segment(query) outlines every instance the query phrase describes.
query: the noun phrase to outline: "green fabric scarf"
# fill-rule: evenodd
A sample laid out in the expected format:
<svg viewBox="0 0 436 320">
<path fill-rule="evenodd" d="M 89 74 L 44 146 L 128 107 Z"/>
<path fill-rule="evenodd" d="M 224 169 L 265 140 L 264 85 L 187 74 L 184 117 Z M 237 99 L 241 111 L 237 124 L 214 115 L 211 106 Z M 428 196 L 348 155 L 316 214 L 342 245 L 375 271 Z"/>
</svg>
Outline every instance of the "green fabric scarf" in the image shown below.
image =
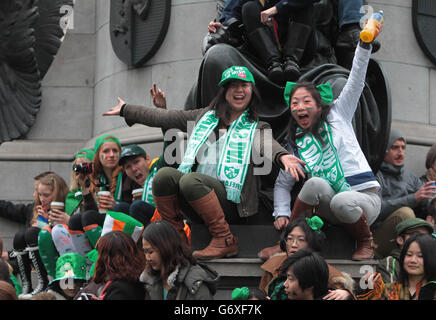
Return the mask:
<svg viewBox="0 0 436 320">
<path fill-rule="evenodd" d="M 155 205 L 152 192 L 152 182 L 157 171 L 158 171 L 158 167 L 154 167 L 147 177 L 144 183 L 143 190 L 143 192 L 141 200 L 151 205 L 155 206 Z"/>
<path fill-rule="evenodd" d="M 69 215 L 71 216 L 76 209 L 81 203 L 83 198 L 82 197 L 82 193 L 80 187 L 70 191 L 67 195 L 65 202 L 65 212 Z"/>
<path fill-rule="evenodd" d="M 314 177 L 319 177 L 325 179 L 330 185 L 336 193 L 338 193 L 351 190 L 349 185 L 346 181 L 343 170 L 334 145 L 330 126 L 327 122 L 323 121 L 320 128 L 319 133 L 324 143 L 324 147 L 311 133 L 306 133 L 303 137 L 296 139 L 297 144 L 299 148 L 299 153 L 302 159 L 306 164 L 305 169 Z M 299 126 L 297 129 L 297 135 L 303 131 Z"/>
<path fill-rule="evenodd" d="M 232 122 L 226 134 L 224 147 L 218 164 L 217 173 L 219 180 L 224 184 L 227 194 L 227 199 L 235 203 L 239 203 L 241 191 L 245 180 L 250 160 L 252 143 L 254 138 L 255 131 L 257 127 L 258 121 L 252 121 L 247 117 L 248 111 L 247 109 L 238 119 Z M 189 139 L 184 158 L 178 170 L 184 173 L 189 173 L 195 161 L 195 158 L 200 148 L 218 124 L 220 120 L 212 110 L 205 113 L 196 125 Z"/>
</svg>

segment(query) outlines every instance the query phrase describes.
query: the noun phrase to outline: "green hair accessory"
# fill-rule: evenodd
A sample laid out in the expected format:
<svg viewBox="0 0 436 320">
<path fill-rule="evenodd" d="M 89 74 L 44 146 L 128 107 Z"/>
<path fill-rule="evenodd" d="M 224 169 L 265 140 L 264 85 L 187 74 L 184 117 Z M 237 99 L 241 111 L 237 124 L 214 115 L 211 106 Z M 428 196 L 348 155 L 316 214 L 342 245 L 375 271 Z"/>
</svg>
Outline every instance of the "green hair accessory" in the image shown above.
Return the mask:
<svg viewBox="0 0 436 320">
<path fill-rule="evenodd" d="M 321 228 L 323 227 L 324 223 L 321 218 L 315 215 L 311 218 L 306 218 L 306 221 L 308 225 L 310 228 L 318 233 L 320 233 Z"/>
<path fill-rule="evenodd" d="M 231 295 L 232 300 L 247 300 L 250 293 L 249 289 L 246 287 L 243 287 L 239 288 L 235 288 L 232 292 L 232 297 Z"/>
<path fill-rule="evenodd" d="M 327 105 L 333 102 L 333 94 L 331 86 L 329 83 L 324 83 L 326 84 L 321 84 L 317 86 L 316 87 L 321 97 L 322 103 L 327 104 Z M 284 98 L 286 102 L 287 106 L 291 105 L 290 104 L 290 94 L 292 90 L 298 83 L 292 82 L 287 82 L 286 85 L 284 92 Z"/>
</svg>

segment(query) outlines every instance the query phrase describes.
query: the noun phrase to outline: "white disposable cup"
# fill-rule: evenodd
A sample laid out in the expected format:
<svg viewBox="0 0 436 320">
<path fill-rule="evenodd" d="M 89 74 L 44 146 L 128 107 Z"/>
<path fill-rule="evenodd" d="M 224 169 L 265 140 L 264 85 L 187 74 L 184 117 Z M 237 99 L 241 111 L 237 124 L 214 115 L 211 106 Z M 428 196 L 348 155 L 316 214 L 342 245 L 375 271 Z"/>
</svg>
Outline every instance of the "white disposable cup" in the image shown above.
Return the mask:
<svg viewBox="0 0 436 320">
<path fill-rule="evenodd" d="M 50 203 L 50 210 L 57 209 L 61 211 L 64 211 L 65 206 L 63 202 L 56 202 L 54 201 Z M 55 225 L 58 223 L 50 222 L 49 224 L 54 226 Z"/>
<path fill-rule="evenodd" d="M 101 207 L 100 202 L 99 200 L 98 210 L 100 214 L 101 213 L 103 214 L 107 213 L 108 209 L 108 208 Z M 100 191 L 97 193 L 98 197 L 99 197 L 103 195 L 109 196 L 111 195 L 110 191 Z"/>
</svg>

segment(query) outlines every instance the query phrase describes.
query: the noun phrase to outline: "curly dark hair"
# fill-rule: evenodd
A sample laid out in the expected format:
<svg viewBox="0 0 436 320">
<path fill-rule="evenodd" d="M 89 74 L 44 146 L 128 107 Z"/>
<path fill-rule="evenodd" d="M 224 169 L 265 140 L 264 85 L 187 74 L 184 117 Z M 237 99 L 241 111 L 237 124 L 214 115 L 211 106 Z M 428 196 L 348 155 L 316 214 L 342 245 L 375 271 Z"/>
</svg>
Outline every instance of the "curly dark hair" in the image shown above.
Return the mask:
<svg viewBox="0 0 436 320">
<path fill-rule="evenodd" d="M 124 280 L 133 282 L 138 280 L 145 267 L 145 257 L 140 246 L 126 233 L 119 231 L 113 231 L 106 234 L 100 238 L 97 244 L 97 249 L 99 253 L 95 268 L 95 272 L 93 278 L 94 282 L 101 283 L 111 280 Z"/>
</svg>

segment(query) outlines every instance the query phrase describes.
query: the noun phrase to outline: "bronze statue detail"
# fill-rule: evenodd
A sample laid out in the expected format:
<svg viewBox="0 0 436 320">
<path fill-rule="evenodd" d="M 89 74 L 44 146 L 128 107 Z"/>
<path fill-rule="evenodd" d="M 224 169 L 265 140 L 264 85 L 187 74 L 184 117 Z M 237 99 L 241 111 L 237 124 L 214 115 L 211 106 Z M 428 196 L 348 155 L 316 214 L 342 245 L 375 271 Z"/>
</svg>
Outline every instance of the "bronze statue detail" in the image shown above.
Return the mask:
<svg viewBox="0 0 436 320">
<path fill-rule="evenodd" d="M 29 131 L 41 106 L 41 82 L 49 68 L 61 44 L 64 33 L 60 25 L 62 14 L 60 9 L 64 5 L 73 6 L 72 0 L 1 0 L 0 5 L 0 143 L 22 137 Z"/>
<path fill-rule="evenodd" d="M 169 23 L 171 8 L 171 0 L 111 0 L 110 15 L 110 20 L 111 40 L 114 51 L 118 58 L 130 67 L 140 67 L 156 53 L 165 38 Z"/>
</svg>

